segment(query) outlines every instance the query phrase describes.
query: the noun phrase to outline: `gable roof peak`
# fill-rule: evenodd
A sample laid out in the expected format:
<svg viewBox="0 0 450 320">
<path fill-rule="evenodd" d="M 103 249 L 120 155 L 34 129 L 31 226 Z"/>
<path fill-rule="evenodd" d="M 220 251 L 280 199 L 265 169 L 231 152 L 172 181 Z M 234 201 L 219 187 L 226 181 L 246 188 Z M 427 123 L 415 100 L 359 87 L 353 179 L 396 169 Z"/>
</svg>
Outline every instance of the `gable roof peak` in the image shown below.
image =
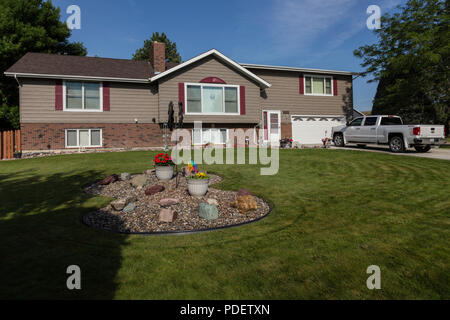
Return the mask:
<svg viewBox="0 0 450 320">
<path fill-rule="evenodd" d="M 230 66 L 246 75 L 250 78 L 259 83 L 261 87 L 266 88 L 271 87 L 271 84 L 267 82 L 258 76 L 242 66 L 238 63 L 226 56 L 216 49 L 213 48 L 182 63 L 172 68 L 150 78 L 150 82 L 153 82 L 162 78 L 176 71 L 184 68 L 192 64 L 209 56 L 213 55 L 217 58 Z"/>
</svg>

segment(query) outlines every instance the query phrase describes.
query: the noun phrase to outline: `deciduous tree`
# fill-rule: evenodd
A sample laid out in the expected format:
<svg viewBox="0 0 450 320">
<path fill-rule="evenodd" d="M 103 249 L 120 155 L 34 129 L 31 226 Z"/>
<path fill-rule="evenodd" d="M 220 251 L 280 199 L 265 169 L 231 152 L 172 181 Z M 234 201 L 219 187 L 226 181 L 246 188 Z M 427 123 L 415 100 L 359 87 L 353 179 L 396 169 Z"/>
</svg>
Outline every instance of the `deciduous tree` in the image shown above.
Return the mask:
<svg viewBox="0 0 450 320">
<path fill-rule="evenodd" d="M 363 46 L 354 51 L 354 55 L 363 59 L 362 65 L 365 69 L 363 76 L 371 75 L 374 77 L 368 81 L 379 81 L 377 92 L 374 101 L 373 114 L 399 114 L 407 123 L 416 122 L 448 124 L 450 119 L 449 113 L 450 95 L 450 33 L 449 29 L 450 21 L 448 2 L 440 0 L 410 0 L 403 6 L 397 7 L 397 11 L 392 14 L 385 14 L 381 20 L 381 29 L 375 30 L 378 40 L 375 44 Z"/>
<path fill-rule="evenodd" d="M 19 123 L 18 113 L 17 109 L 18 103 L 18 87 L 17 83 L 14 79 L 5 77 L 3 72 L 7 69 L 28 52 L 34 52 L 79 55 L 86 55 L 86 49 L 82 43 L 76 42 L 72 43 L 68 40 L 71 34 L 66 24 L 60 20 L 60 9 L 54 6 L 51 1 L 35 0 L 0 0 L 0 99 L 1 105 L 0 118 L 0 125 L 3 127 L 17 127 Z"/>
</svg>

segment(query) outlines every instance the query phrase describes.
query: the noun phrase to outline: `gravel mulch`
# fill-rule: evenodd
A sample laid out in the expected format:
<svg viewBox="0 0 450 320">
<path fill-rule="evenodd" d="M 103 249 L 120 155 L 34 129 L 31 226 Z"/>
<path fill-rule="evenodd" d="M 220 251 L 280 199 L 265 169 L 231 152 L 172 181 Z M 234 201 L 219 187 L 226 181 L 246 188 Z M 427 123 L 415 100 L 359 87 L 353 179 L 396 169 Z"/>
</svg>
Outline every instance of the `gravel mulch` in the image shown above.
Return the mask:
<svg viewBox="0 0 450 320">
<path fill-rule="evenodd" d="M 219 190 L 210 186 L 221 181 L 221 177 L 211 174 L 210 185 L 208 192 L 204 197 L 198 198 L 193 197 L 188 193 L 186 179 L 181 176 L 178 188 L 175 188 L 176 184 L 175 179 L 168 181 L 159 181 L 153 171 L 146 174 L 149 183 L 141 189 L 133 187 L 129 181 L 119 181 L 103 186 L 96 183 L 84 188 L 84 191 L 91 194 L 107 196 L 113 198 L 120 199 L 130 197 L 136 197 L 136 210 L 126 213 L 114 210 L 111 205 L 86 215 L 83 219 L 84 223 L 92 227 L 103 229 L 116 232 L 129 233 L 187 232 L 230 226 L 249 222 L 262 218 L 270 212 L 270 206 L 262 199 L 254 197 L 258 205 L 258 209 L 250 211 L 244 214 L 232 206 L 238 192 Z M 174 198 L 179 199 L 179 203 L 168 207 L 177 212 L 178 217 L 174 222 L 170 223 L 159 222 L 157 216 L 163 207 L 159 205 L 159 201 L 165 198 Z M 219 203 L 218 208 L 219 216 L 217 220 L 209 221 L 198 216 L 198 205 L 210 198 L 216 199 Z M 161 185 L 165 187 L 165 191 L 149 196 L 145 195 L 145 190 L 152 185 Z"/>
</svg>

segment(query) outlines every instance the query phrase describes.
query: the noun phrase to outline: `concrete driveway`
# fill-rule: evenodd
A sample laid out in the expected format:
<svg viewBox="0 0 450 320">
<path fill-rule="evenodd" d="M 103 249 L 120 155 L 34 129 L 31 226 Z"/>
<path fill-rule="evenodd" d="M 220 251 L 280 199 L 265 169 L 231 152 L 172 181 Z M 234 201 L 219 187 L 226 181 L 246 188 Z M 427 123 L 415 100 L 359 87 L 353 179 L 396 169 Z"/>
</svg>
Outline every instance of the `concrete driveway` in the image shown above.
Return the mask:
<svg viewBox="0 0 450 320">
<path fill-rule="evenodd" d="M 390 151 L 388 146 L 372 145 L 368 145 L 365 147 L 358 147 L 355 145 L 349 145 L 343 148 L 339 148 L 334 146 L 329 147 L 332 149 L 353 150 L 371 152 L 388 153 L 394 155 L 402 155 L 418 157 L 427 158 L 447 160 L 450 160 L 450 148 L 432 148 L 429 152 L 425 153 L 421 153 L 417 152 L 413 149 L 409 149 L 404 153 L 397 154 Z"/>
</svg>

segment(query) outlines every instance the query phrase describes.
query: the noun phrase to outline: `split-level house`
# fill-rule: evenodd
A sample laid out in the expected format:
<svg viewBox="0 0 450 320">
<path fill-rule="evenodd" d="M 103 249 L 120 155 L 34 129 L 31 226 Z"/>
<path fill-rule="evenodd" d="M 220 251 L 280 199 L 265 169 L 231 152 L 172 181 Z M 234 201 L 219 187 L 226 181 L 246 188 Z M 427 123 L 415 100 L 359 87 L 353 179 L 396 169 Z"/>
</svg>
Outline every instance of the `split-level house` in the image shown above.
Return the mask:
<svg viewBox="0 0 450 320">
<path fill-rule="evenodd" d="M 192 145 L 226 143 L 231 130 L 240 128 L 259 130 L 261 142 L 277 141 L 283 138 L 291 138 L 300 144 L 320 144 L 322 138 L 330 134 L 332 127 L 344 123 L 353 110 L 352 95 L 352 72 L 237 63 L 215 49 L 210 50 L 180 64 L 166 63 L 164 43 L 155 42 L 151 49 L 149 62 L 106 58 L 28 53 L 6 71 L 4 75 L 16 78 L 19 86 L 21 135 L 23 152 L 36 152 L 62 150 L 77 150 L 81 148 L 125 149 L 155 147 L 163 147 L 163 125 L 168 119 L 168 105 L 173 102 L 176 116 L 181 101 L 184 115 L 184 128 L 192 129 Z M 194 121 L 201 121 L 203 130 L 194 130 Z"/>
</svg>

